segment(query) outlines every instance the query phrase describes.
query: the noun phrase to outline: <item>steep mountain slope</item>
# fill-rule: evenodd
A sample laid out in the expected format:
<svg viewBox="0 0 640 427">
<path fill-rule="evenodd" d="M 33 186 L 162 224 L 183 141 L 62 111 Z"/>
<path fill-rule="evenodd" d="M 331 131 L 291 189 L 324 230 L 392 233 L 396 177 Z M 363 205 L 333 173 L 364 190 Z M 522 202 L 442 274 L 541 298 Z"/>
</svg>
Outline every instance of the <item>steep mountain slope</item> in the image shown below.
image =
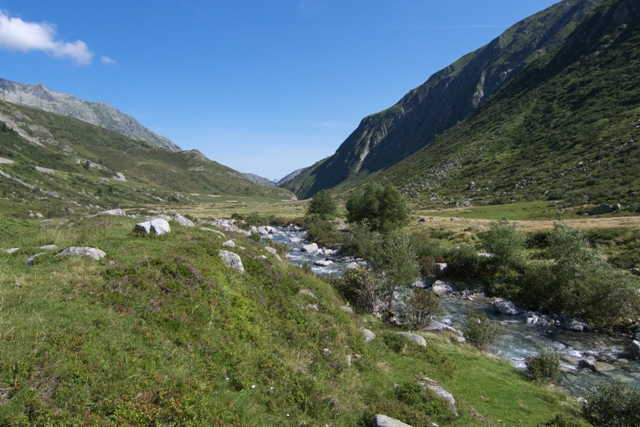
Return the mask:
<svg viewBox="0 0 640 427">
<path fill-rule="evenodd" d="M 242 173 L 245 179 L 255 184 L 267 186 L 275 186 L 276 184 L 275 182 L 266 178 L 250 173 Z"/>
<path fill-rule="evenodd" d="M 163 205 L 221 201 L 210 196 L 230 196 L 234 199 L 250 198 L 268 200 L 288 199 L 294 195 L 283 189 L 256 185 L 246 180 L 241 173 L 208 159 L 197 150 L 175 152 L 164 148 L 155 147 L 148 143 L 131 139 L 114 132 L 75 119 L 0 101 L 0 209 L 3 213 L 24 212 L 33 209 L 45 209 L 49 212 L 58 212 L 68 207 L 90 212 L 96 209 L 152 204 Z"/>
<path fill-rule="evenodd" d="M 640 3 L 630 0 L 608 1 L 572 34 L 560 49 L 537 60 L 468 119 L 437 138 L 433 144 L 378 175 L 377 179 L 388 179 L 400 187 L 412 199 L 427 206 L 451 206 L 468 199 L 474 204 L 501 203 L 513 200 L 562 199 L 564 205 L 581 205 L 585 203 L 621 203 L 623 208 L 639 209 L 640 183 Z"/>
<path fill-rule="evenodd" d="M 90 102 L 78 99 L 71 95 L 59 93 L 53 91 L 40 84 L 27 85 L 14 82 L 0 78 L 0 99 L 17 104 L 75 118 L 97 126 L 112 130 L 133 139 L 145 141 L 157 146 L 166 148 L 176 151 L 181 151 L 179 147 L 167 138 L 156 133 L 144 127 L 134 118 L 119 111 L 108 104 L 101 102 Z"/>
<path fill-rule="evenodd" d="M 290 181 L 308 169 L 308 167 L 304 168 L 301 168 L 294 171 L 277 181 L 277 185 L 281 185 L 286 183 Z"/>
<path fill-rule="evenodd" d="M 427 82 L 407 94 L 395 105 L 387 110 L 364 118 L 358 127 L 338 149 L 334 155 L 282 186 L 293 191 L 300 197 L 309 197 L 321 190 L 334 187 L 349 179 L 365 177 L 372 173 L 389 167 L 431 143 L 436 135 L 442 133 L 470 115 L 474 110 L 520 72 L 532 61 L 559 46 L 566 38 L 589 14 L 597 5 L 602 4 L 602 0 L 565 0 L 518 23 L 487 45 L 463 57 L 448 67 L 431 76 Z"/>
</svg>

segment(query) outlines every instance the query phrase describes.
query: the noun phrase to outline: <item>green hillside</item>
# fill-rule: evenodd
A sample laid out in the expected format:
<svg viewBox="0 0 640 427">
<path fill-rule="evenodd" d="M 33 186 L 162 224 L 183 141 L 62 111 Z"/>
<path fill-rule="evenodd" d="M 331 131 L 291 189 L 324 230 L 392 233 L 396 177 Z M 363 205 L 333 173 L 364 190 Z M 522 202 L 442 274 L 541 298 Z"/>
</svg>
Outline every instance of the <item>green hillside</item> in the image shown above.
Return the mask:
<svg viewBox="0 0 640 427">
<path fill-rule="evenodd" d="M 304 199 L 321 190 L 335 187 L 348 180 L 362 181 L 375 172 L 386 169 L 431 143 L 437 134 L 441 134 L 466 118 L 504 85 L 519 74 L 526 66 L 540 56 L 557 48 L 602 0 L 569 0 L 557 3 L 549 8 L 518 23 L 487 45 L 467 55 L 430 77 L 426 83 L 408 93 L 394 106 L 384 111 L 364 118 L 357 129 L 347 138 L 334 155 L 316 164 L 291 181 L 283 185 Z"/>
<path fill-rule="evenodd" d="M 153 146 L 149 143 L 133 140 L 114 132 L 75 119 L 0 101 L 0 159 L 0 195 L 0 210 L 5 213 L 15 213 L 44 210 L 52 216 L 68 208 L 81 211 L 143 205 L 173 205 L 224 202 L 224 197 L 277 201 L 293 196 L 287 190 L 256 185 L 246 180 L 241 173 L 208 159 L 197 150 L 177 152 Z M 121 173 L 126 181 L 115 179 Z"/>
<path fill-rule="evenodd" d="M 639 3 L 627 0 L 609 2 L 573 33 L 562 48 L 537 60 L 467 120 L 436 139 L 434 143 L 409 158 L 378 175 L 378 179 L 389 179 L 398 186 L 413 200 L 426 206 L 450 206 L 468 199 L 474 204 L 506 203 L 512 200 L 561 199 L 568 205 L 619 203 L 635 210 L 639 206 L 640 176 L 638 166 L 640 159 L 640 23 Z"/>
</svg>

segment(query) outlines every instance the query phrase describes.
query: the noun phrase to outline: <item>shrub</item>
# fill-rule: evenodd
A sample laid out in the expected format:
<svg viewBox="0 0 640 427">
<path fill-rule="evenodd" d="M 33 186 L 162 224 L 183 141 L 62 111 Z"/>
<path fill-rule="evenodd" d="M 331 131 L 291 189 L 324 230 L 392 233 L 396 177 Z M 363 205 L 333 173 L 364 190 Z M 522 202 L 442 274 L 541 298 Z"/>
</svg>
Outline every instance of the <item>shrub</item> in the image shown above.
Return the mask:
<svg viewBox="0 0 640 427">
<path fill-rule="evenodd" d="M 437 265 L 434 256 L 429 255 L 418 258 L 418 262 L 421 276 L 431 278 L 436 276 L 439 271 L 439 269 Z"/>
<path fill-rule="evenodd" d="M 537 355 L 528 357 L 524 360 L 529 374 L 534 381 L 541 382 L 550 382 L 555 380 L 560 373 L 560 362 L 559 355 L 555 352 L 545 350 Z"/>
<path fill-rule="evenodd" d="M 311 221 L 306 233 L 306 238 L 308 241 L 320 244 L 324 246 L 333 246 L 338 242 L 339 238 L 338 231 L 335 224 L 330 221 L 320 220 Z"/>
<path fill-rule="evenodd" d="M 463 332 L 466 340 L 481 351 L 485 351 L 490 344 L 495 341 L 500 330 L 500 327 L 498 323 L 490 320 L 484 312 L 472 308 L 468 310 L 464 320 Z"/>
<path fill-rule="evenodd" d="M 355 190 L 346 201 L 347 217 L 348 223 L 358 223 L 366 220 L 373 231 L 387 232 L 392 231 L 406 224 L 408 220 L 408 208 L 405 201 L 400 193 L 391 183 L 387 183 L 384 187 L 376 183 L 366 185 L 363 189 Z"/>
<path fill-rule="evenodd" d="M 411 285 L 419 275 L 419 272 L 415 254 L 412 249 L 411 240 L 407 234 L 387 236 L 383 244 L 383 250 L 375 264 L 377 272 L 384 273 L 381 290 L 388 309 L 390 309 L 394 300 L 394 295 L 397 288 Z"/>
<path fill-rule="evenodd" d="M 640 413 L 637 408 L 640 408 L 640 391 L 632 389 L 617 381 L 611 381 L 600 385 L 595 392 L 591 393 L 586 396 L 586 403 L 583 404 L 582 413 L 583 417 L 592 424 L 596 426 L 611 427 L 636 427 L 640 425 Z"/>
<path fill-rule="evenodd" d="M 485 268 L 486 258 L 478 256 L 475 248 L 464 245 L 457 248 L 450 249 L 446 254 L 447 267 L 444 271 L 444 274 L 452 278 L 465 279 L 478 279 L 483 275 Z"/>
<path fill-rule="evenodd" d="M 336 280 L 333 285 L 340 295 L 353 306 L 367 313 L 372 313 L 376 310 L 378 303 L 378 296 L 380 284 L 375 274 L 363 268 L 357 268 L 355 269 L 347 269 L 341 278 Z"/>
<path fill-rule="evenodd" d="M 610 264 L 617 268 L 626 269 L 630 269 L 636 267 L 640 267 L 640 253 L 636 252 L 627 252 L 613 257 L 608 260 Z"/>
<path fill-rule="evenodd" d="M 499 269 L 501 269 L 503 274 L 506 275 L 508 269 L 522 269 L 525 263 L 524 252 L 525 239 L 523 235 L 516 231 L 516 223 L 508 223 L 508 218 L 504 215 L 495 220 L 491 221 L 488 231 L 479 234 L 478 236 L 484 248 L 493 255 L 489 262 Z"/>
<path fill-rule="evenodd" d="M 366 221 L 352 225 L 349 232 L 344 237 L 340 248 L 340 252 L 345 255 L 350 255 L 355 257 L 359 257 L 364 259 L 371 260 L 378 258 L 382 248 L 382 237 L 380 233 L 371 230 Z"/>
<path fill-rule="evenodd" d="M 433 318 L 443 313 L 440 298 L 431 291 L 427 291 L 420 289 L 416 289 L 409 298 L 405 301 L 405 319 L 407 324 L 412 328 L 417 329 L 428 325 Z"/>
<path fill-rule="evenodd" d="M 337 207 L 330 194 L 327 190 L 322 190 L 314 195 L 307 208 L 307 216 L 318 218 L 322 220 L 326 220 L 337 215 Z"/>
</svg>

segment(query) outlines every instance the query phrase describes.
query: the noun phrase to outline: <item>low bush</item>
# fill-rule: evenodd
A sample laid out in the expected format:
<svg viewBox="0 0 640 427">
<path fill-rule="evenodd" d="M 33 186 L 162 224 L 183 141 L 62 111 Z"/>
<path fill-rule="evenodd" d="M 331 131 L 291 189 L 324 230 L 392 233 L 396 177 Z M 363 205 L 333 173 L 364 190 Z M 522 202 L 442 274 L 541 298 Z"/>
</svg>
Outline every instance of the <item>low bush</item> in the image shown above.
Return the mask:
<svg viewBox="0 0 640 427">
<path fill-rule="evenodd" d="M 534 356 L 526 357 L 525 362 L 528 373 L 533 381 L 544 383 L 554 381 L 560 373 L 560 362 L 559 355 L 555 352 L 545 350 Z"/>
<path fill-rule="evenodd" d="M 306 235 L 306 239 L 311 242 L 326 246 L 335 246 L 339 240 L 339 232 L 332 221 L 317 220 L 310 223 Z"/>
<path fill-rule="evenodd" d="M 610 427 L 635 427 L 640 426 L 640 391 L 632 389 L 618 381 L 612 381 L 600 385 L 594 392 L 590 393 L 586 396 L 586 401 L 583 405 L 582 414 L 585 419 L 595 426 Z"/>
<path fill-rule="evenodd" d="M 341 296 L 357 309 L 361 310 L 367 313 L 373 313 L 377 307 L 378 301 L 380 284 L 376 275 L 368 270 L 361 268 L 355 269 L 347 269 L 341 278 L 337 279 L 332 284 Z"/>
<path fill-rule="evenodd" d="M 463 280 L 470 279 L 481 279 L 486 270 L 486 258 L 478 256 L 476 249 L 470 246 L 463 245 L 457 248 L 450 249 L 445 255 L 447 267 L 444 271 L 444 274 L 449 277 Z"/>
<path fill-rule="evenodd" d="M 638 267 L 640 267 L 640 253 L 636 252 L 627 252 L 612 257 L 607 261 L 616 268 L 624 269 L 628 269 Z"/>
<path fill-rule="evenodd" d="M 348 233 L 344 235 L 340 249 L 343 254 L 370 260 L 376 259 L 379 255 L 382 249 L 382 235 L 379 233 L 370 229 L 366 221 L 365 222 L 353 224 Z"/>
<path fill-rule="evenodd" d="M 498 323 L 490 320 L 484 312 L 474 309 L 469 309 L 464 319 L 463 332 L 466 340 L 481 351 L 485 351 L 490 344 L 495 341 L 501 328 Z"/>
<path fill-rule="evenodd" d="M 415 289 L 412 294 L 405 302 L 404 315 L 406 324 L 415 329 L 428 326 L 432 319 L 443 313 L 440 298 L 431 291 L 427 291 L 420 289 Z"/>
</svg>

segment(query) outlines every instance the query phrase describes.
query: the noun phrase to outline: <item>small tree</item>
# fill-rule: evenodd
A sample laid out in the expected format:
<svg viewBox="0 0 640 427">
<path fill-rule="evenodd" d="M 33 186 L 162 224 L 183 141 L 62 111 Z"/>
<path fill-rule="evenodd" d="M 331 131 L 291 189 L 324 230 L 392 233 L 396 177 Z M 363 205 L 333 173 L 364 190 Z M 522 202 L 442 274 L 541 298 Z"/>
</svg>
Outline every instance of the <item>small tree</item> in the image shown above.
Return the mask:
<svg viewBox="0 0 640 427">
<path fill-rule="evenodd" d="M 554 381 L 560 373 L 560 359 L 558 353 L 551 351 L 543 350 L 542 352 L 534 356 L 527 357 L 525 361 L 526 368 L 533 381 L 544 383 Z"/>
<path fill-rule="evenodd" d="M 481 351 L 485 351 L 488 346 L 496 339 L 500 329 L 500 325 L 489 319 L 484 312 L 474 309 L 469 309 L 465 317 L 463 332 L 466 340 Z"/>
<path fill-rule="evenodd" d="M 524 266 L 524 251 L 525 237 L 517 231 L 515 223 L 509 223 L 507 215 L 502 215 L 496 220 L 491 221 L 488 231 L 482 233 L 478 236 L 484 248 L 493 255 L 491 261 L 497 267 L 506 275 L 509 268 L 516 268 Z"/>
<path fill-rule="evenodd" d="M 392 308 L 396 290 L 400 287 L 410 286 L 419 275 L 419 268 L 409 235 L 390 235 L 385 239 L 382 252 L 379 259 L 376 263 L 376 269 L 384 274 L 382 290 L 388 309 Z"/>
<path fill-rule="evenodd" d="M 311 200 L 307 209 L 307 215 L 311 217 L 315 217 L 324 220 L 337 215 L 337 208 L 335 203 L 332 198 L 330 193 L 326 190 L 322 190 L 313 196 L 312 200 Z"/>
<path fill-rule="evenodd" d="M 377 183 L 367 184 L 364 188 L 355 191 L 351 194 L 346 204 L 347 214 L 347 221 L 350 223 L 359 223 L 366 220 L 373 231 L 388 232 L 392 231 L 406 224 L 408 220 L 408 208 L 401 194 L 391 183 L 387 183 L 384 187 Z"/>
<path fill-rule="evenodd" d="M 439 297 L 433 292 L 420 289 L 416 289 L 405 303 L 405 320 L 407 324 L 416 329 L 423 327 L 428 326 L 433 318 L 443 313 L 443 311 Z"/>
</svg>

